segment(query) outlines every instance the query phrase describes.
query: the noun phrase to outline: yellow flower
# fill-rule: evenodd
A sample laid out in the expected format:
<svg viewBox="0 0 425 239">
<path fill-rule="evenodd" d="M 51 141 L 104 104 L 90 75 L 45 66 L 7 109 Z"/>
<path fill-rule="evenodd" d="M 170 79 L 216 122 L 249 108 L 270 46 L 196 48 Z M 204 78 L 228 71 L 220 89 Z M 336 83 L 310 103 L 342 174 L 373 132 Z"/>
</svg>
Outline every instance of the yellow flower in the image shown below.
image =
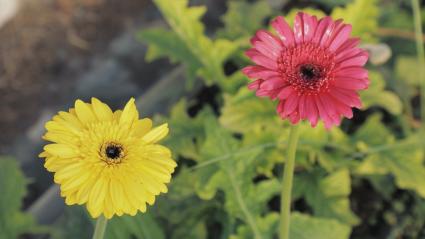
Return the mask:
<svg viewBox="0 0 425 239">
<path fill-rule="evenodd" d="M 168 134 L 168 125 L 164 124 L 152 129 L 152 122 L 149 118 L 140 119 L 133 98 L 128 102 L 123 110 L 112 111 L 108 106 L 97 99 L 92 97 L 91 104 L 79 100 L 75 101 L 75 107 L 66 112 L 61 111 L 45 124 L 47 131 L 43 138 L 54 143 L 46 145 L 40 156 L 45 158 L 45 166 L 48 171 L 54 172 L 54 181 L 61 187 L 61 196 L 65 198 L 66 204 L 70 205 L 77 204 L 81 205 L 87 203 L 87 208 L 92 217 L 96 218 L 102 214 L 109 219 L 115 214 L 119 216 L 126 214 L 135 215 L 138 211 L 145 212 L 147 202 L 150 206 L 154 203 L 156 194 L 168 192 L 165 184 L 169 182 L 174 169 L 178 165 L 171 159 L 171 153 L 169 149 L 156 143 Z"/>
</svg>

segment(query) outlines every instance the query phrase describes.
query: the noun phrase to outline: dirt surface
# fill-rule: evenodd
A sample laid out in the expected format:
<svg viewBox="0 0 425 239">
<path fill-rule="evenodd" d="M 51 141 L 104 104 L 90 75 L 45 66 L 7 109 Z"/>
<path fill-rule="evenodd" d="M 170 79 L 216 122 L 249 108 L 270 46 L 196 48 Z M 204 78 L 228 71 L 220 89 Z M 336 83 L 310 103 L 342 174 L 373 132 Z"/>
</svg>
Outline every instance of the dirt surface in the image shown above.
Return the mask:
<svg viewBox="0 0 425 239">
<path fill-rule="evenodd" d="M 15 17 L 0 29 L 0 103 L 0 154 L 9 153 L 8 147 L 39 117 L 41 109 L 50 104 L 57 105 L 64 99 L 75 83 L 76 77 L 86 70 L 92 56 L 102 53 L 107 47 L 110 41 L 141 18 L 142 9 L 150 4 L 149 0 L 39 0 L 24 2 L 22 7 Z"/>
</svg>

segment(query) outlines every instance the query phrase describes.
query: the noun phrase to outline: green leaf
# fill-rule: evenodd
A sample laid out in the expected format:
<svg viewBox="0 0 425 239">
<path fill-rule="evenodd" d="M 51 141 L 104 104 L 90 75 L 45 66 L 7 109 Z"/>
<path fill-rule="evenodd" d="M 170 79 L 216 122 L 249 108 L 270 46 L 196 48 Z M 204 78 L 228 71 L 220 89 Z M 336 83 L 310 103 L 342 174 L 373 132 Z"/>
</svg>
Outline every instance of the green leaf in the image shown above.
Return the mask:
<svg viewBox="0 0 425 239">
<path fill-rule="evenodd" d="M 304 214 L 296 213 L 292 213 L 291 216 L 290 238 L 293 239 L 348 239 L 350 235 L 351 231 L 350 227 L 335 220 L 320 218 L 312 217 Z"/>
<path fill-rule="evenodd" d="M 379 114 L 370 117 L 367 121 L 355 134 L 354 139 L 364 143 L 364 153 L 366 156 L 365 160 L 356 168 L 356 173 L 369 176 L 378 175 L 385 175 L 390 174 L 394 175 L 397 186 L 404 189 L 414 190 L 420 195 L 425 198 L 425 186 L 421 181 L 425 176 L 425 167 L 423 161 L 424 152 L 420 144 L 421 140 L 420 133 L 412 135 L 405 139 L 396 141 L 390 131 L 381 123 Z"/>
<path fill-rule="evenodd" d="M 228 9 L 226 13 L 222 18 L 225 27 L 220 31 L 217 32 L 218 36 L 233 40 L 243 37 L 249 37 L 254 34 L 256 30 L 260 29 L 262 27 L 262 23 L 265 18 L 270 15 L 272 10 L 269 5 L 266 1 L 259 1 L 254 3 L 250 3 L 243 1 L 228 1 Z"/>
<path fill-rule="evenodd" d="M 199 159 L 199 145 L 201 145 L 205 137 L 204 128 L 204 120 L 209 117 L 213 117 L 213 113 L 210 108 L 206 107 L 194 117 L 190 117 L 187 113 L 187 102 L 184 100 L 180 100 L 172 109 L 170 113 L 170 117 L 167 119 L 159 118 L 158 120 L 163 122 L 167 122 L 169 126 L 172 133 L 164 141 L 164 145 L 170 147 L 172 151 L 176 156 L 179 155 L 195 160 Z"/>
<path fill-rule="evenodd" d="M 153 29 L 141 32 L 139 36 L 150 44 L 147 56 L 148 60 L 167 55 L 174 61 L 179 61 L 185 64 L 190 78 L 189 85 L 194 85 L 191 81 L 195 79 L 195 76 L 202 76 L 208 85 L 225 81 L 225 76 L 222 67 L 224 62 L 240 45 L 223 39 L 219 39 L 214 41 L 204 35 L 204 27 L 200 19 L 204 15 L 206 8 L 202 6 L 188 7 L 188 0 L 176 0 L 172 1 L 166 0 L 153 0 L 174 32 L 169 32 L 159 29 Z"/>
<path fill-rule="evenodd" d="M 105 234 L 107 239 L 120 238 L 130 238 L 134 237 L 138 239 L 149 239 L 153 238 L 157 239 L 161 239 L 165 238 L 164 233 L 159 225 L 149 213 L 139 213 L 134 216 L 125 215 L 118 217 L 113 217 L 108 223 L 107 229 Z"/>
<path fill-rule="evenodd" d="M 242 87 L 237 94 L 232 96 L 228 95 L 224 95 L 224 106 L 222 109 L 222 114 L 220 118 L 220 122 L 224 127 L 236 132 L 245 132 L 271 124 L 272 125 L 277 124 L 282 121 L 278 117 L 275 111 L 273 102 L 267 99 L 259 99 L 254 92 L 250 91 L 244 87 Z"/>
<path fill-rule="evenodd" d="M 295 198 L 302 196 L 306 199 L 307 203 L 312 207 L 315 216 L 334 219 L 350 225 L 355 225 L 359 222 L 357 217 L 353 213 L 350 208 L 349 198 L 348 198 L 351 192 L 351 181 L 348 169 L 342 169 L 325 177 L 317 170 L 312 172 L 296 175 L 294 186 L 294 192 Z"/>
<path fill-rule="evenodd" d="M 256 223 L 261 233 L 262 238 L 265 239 L 270 239 L 274 238 L 273 235 L 275 235 L 278 229 L 279 221 L 279 214 L 275 213 L 270 213 L 263 217 L 257 217 L 256 219 Z M 255 239 L 249 227 L 245 225 L 240 225 L 237 229 L 236 235 L 232 235 L 228 238 L 230 239 Z"/>
<path fill-rule="evenodd" d="M 2 238 L 16 238 L 21 234 L 37 230 L 34 219 L 28 214 L 21 212 L 22 204 L 22 200 L 26 193 L 26 188 L 27 182 L 19 167 L 17 162 L 15 160 L 6 158 L 0 158 L 0 195 L 1 193 L 0 202 L 0 230 Z"/>
<path fill-rule="evenodd" d="M 372 106 L 379 106 L 385 109 L 389 112 L 395 115 L 401 114 L 402 110 L 402 104 L 399 97 L 394 93 L 390 91 L 385 90 L 385 82 L 381 74 L 377 72 L 373 71 L 369 71 L 369 78 L 371 82 L 369 88 L 369 89 L 360 92 L 361 98 L 363 102 L 364 108 L 368 108 Z"/>
<path fill-rule="evenodd" d="M 339 18 L 344 19 L 344 22 L 352 24 L 353 28 L 352 35 L 359 37 L 364 41 L 369 42 L 375 42 L 376 40 L 373 34 L 378 28 L 379 8 L 377 0 L 354 0 L 353 2 L 348 4 L 343 8 L 338 7 L 333 9 L 331 16 L 335 19 Z"/>
</svg>

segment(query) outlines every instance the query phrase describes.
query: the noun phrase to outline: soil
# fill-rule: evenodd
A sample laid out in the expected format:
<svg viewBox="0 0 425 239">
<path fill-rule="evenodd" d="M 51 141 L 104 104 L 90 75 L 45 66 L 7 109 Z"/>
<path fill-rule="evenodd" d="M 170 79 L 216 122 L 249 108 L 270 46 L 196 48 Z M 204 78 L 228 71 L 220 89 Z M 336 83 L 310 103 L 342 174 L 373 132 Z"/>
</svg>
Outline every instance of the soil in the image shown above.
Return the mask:
<svg viewBox="0 0 425 239">
<path fill-rule="evenodd" d="M 141 18 L 141 9 L 152 3 L 148 0 L 38 0 L 25 2 L 16 16 L 0 29 L 0 130 L 0 154 L 9 153 L 11 145 L 18 136 L 23 134 L 39 117 L 41 109 L 48 105 L 57 105 L 66 98 L 74 84 L 77 76 L 87 70 L 91 57 L 104 51 L 112 39 L 134 24 Z"/>
</svg>

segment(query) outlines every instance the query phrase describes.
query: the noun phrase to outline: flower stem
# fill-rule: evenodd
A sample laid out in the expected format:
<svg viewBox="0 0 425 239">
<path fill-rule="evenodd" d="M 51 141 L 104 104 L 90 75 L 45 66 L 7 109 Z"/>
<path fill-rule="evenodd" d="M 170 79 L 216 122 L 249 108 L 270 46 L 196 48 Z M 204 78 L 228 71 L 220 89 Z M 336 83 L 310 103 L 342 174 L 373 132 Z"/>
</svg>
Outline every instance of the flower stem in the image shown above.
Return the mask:
<svg viewBox="0 0 425 239">
<path fill-rule="evenodd" d="M 284 171 L 281 195 L 281 205 L 280 222 L 280 226 L 279 239 L 288 239 L 289 237 L 290 218 L 291 196 L 293 176 L 294 172 L 295 160 L 296 149 L 299 137 L 299 128 L 298 124 L 292 126 L 290 131 L 288 148 L 287 149 L 287 154 Z"/>
<path fill-rule="evenodd" d="M 421 85 L 421 109 L 422 129 L 425 129 L 425 80 L 424 78 L 425 74 L 424 70 L 425 66 L 425 54 L 424 47 L 422 39 L 422 35 L 423 35 L 422 31 L 421 12 L 419 0 L 413 0 L 411 1 L 413 10 L 414 18 L 415 31 L 416 41 L 417 52 L 419 65 L 419 77 Z"/>
<path fill-rule="evenodd" d="M 107 224 L 107 220 L 102 214 L 97 220 L 94 233 L 92 239 L 103 239 L 105 232 Z"/>
</svg>

